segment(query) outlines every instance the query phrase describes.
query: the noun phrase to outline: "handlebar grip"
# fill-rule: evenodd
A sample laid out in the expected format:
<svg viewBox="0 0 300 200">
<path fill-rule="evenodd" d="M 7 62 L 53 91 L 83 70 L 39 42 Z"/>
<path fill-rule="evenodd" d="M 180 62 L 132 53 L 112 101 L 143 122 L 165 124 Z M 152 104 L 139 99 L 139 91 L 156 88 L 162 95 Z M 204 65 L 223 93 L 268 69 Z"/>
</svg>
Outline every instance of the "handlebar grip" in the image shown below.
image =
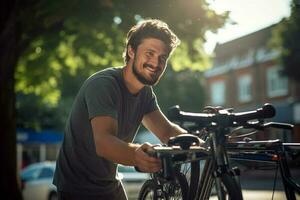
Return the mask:
<svg viewBox="0 0 300 200">
<path fill-rule="evenodd" d="M 252 111 L 236 113 L 233 114 L 234 118 L 233 120 L 238 122 L 242 122 L 250 120 L 257 119 L 271 118 L 275 116 L 276 112 L 276 111 L 273 105 L 267 103 L 266 105 L 265 103 L 263 107 L 258 109 L 254 111 Z"/>
<path fill-rule="evenodd" d="M 265 103 L 262 109 L 262 112 L 263 118 L 271 118 L 275 116 L 276 114 L 276 110 L 274 106 L 268 103 L 266 105 Z"/>
</svg>

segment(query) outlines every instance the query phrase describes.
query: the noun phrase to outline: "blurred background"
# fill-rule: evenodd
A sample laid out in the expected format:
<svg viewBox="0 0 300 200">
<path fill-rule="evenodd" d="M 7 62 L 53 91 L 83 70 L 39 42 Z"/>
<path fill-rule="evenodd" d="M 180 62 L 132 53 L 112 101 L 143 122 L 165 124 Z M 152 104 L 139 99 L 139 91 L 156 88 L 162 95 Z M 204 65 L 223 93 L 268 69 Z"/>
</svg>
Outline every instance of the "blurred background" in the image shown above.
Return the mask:
<svg viewBox="0 0 300 200">
<path fill-rule="evenodd" d="M 300 142 L 300 70 L 296 67 L 300 67 L 300 13 L 298 0 L 274 0 L 270 1 L 248 0 L 188 0 L 93 0 L 87 1 L 47 0 L 7 1 L 1 6 L 0 53 L 1 120 L 3 125 L 0 129 L 1 135 L 1 155 L 5 168 L 1 175 L 1 180 L 7 187 L 4 191 L 9 192 L 13 199 L 21 199 L 18 187 L 19 173 L 30 164 L 55 160 L 63 137 L 64 125 L 76 93 L 85 79 L 95 72 L 108 67 L 123 65 L 122 53 L 124 49 L 126 34 L 131 26 L 146 18 L 158 18 L 167 22 L 181 40 L 181 44 L 171 57 L 165 74 L 159 84 L 154 87 L 161 109 L 165 114 L 170 106 L 180 105 L 181 109 L 187 111 L 200 112 L 206 104 L 233 108 L 237 111 L 255 109 L 266 103 L 271 103 L 278 109 L 273 121 L 291 123 L 296 126 L 292 132 L 285 132 L 274 130 L 258 135 L 256 139 L 270 139 L 279 138 L 286 142 Z M 149 141 L 155 143 L 160 142 L 142 127 L 135 140 L 139 142 Z M 143 177 L 131 182 L 139 182 Z M 47 198 L 52 194 L 50 189 Z"/>
</svg>

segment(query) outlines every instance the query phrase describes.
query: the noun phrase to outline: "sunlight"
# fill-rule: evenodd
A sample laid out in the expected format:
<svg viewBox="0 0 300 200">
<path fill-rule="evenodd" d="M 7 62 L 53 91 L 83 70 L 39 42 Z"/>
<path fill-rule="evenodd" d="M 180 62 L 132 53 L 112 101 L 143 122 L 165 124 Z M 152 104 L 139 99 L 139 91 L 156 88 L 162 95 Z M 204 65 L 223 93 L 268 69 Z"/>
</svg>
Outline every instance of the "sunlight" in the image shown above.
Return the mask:
<svg viewBox="0 0 300 200">
<path fill-rule="evenodd" d="M 205 45 L 205 49 L 208 53 L 212 52 L 216 42 L 222 43 L 245 35 L 263 28 L 276 23 L 280 21 L 284 17 L 288 17 L 290 14 L 290 0 L 274 0 L 270 1 L 252 0 L 208 0 L 209 7 L 214 10 L 218 13 L 222 13 L 226 11 L 230 11 L 230 17 L 234 24 L 227 23 L 223 28 L 219 30 L 217 34 L 214 34 L 210 32 L 206 33 L 207 42 Z"/>
</svg>

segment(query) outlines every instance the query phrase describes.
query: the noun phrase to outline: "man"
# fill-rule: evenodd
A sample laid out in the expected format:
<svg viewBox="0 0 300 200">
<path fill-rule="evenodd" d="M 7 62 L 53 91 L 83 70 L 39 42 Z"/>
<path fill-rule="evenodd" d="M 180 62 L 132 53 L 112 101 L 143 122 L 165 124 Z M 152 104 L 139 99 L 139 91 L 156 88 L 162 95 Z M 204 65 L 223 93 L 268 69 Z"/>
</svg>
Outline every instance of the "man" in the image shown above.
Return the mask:
<svg viewBox="0 0 300 200">
<path fill-rule="evenodd" d="M 159 159 L 148 156 L 146 151 L 152 148 L 150 144 L 135 144 L 131 143 L 141 123 L 158 137 L 165 144 L 171 136 L 173 136 L 187 132 L 169 121 L 160 110 L 157 104 L 156 99 L 151 87 L 159 81 L 166 67 L 168 58 L 179 43 L 177 36 L 169 29 L 167 24 L 159 20 L 147 20 L 131 28 L 127 35 L 126 47 L 124 52 L 125 66 L 121 68 L 111 68 L 95 73 L 85 81 L 76 98 L 66 125 L 64 140 L 57 161 L 54 183 L 57 187 L 59 199 L 100 199 L 121 200 L 127 198 L 121 183 L 116 179 L 116 170 L 117 164 L 135 166 L 145 172 L 157 172 L 161 167 Z"/>
</svg>

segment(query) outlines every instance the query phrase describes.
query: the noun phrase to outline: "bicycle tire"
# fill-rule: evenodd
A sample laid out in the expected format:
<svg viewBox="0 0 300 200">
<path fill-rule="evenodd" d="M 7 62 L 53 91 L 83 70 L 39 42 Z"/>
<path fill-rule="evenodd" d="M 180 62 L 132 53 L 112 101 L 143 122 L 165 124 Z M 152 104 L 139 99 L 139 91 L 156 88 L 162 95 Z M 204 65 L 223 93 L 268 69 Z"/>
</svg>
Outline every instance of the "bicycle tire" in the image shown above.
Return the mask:
<svg viewBox="0 0 300 200">
<path fill-rule="evenodd" d="M 220 178 L 221 181 L 222 191 L 224 199 L 229 200 L 243 200 L 242 192 L 240 187 L 234 178 L 234 177 L 229 174 L 222 174 Z M 216 181 L 215 179 L 215 183 L 216 185 Z"/>
<path fill-rule="evenodd" d="M 170 200 L 174 200 L 178 199 L 183 200 L 187 200 L 188 196 L 188 184 L 186 179 L 184 175 L 178 172 L 175 176 L 175 182 L 168 182 L 162 184 L 164 185 L 158 185 L 157 181 L 153 179 L 148 180 L 143 184 L 139 193 L 138 200 Z M 169 191 L 172 190 L 172 192 Z"/>
</svg>

